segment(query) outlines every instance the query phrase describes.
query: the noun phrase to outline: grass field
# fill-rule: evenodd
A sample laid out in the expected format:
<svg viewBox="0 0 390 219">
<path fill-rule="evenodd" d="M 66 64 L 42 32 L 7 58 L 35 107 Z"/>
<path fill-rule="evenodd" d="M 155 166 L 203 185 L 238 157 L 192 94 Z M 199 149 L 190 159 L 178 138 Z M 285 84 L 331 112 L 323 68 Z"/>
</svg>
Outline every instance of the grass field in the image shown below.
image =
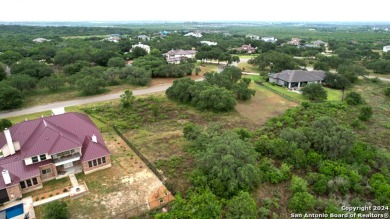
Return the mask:
<svg viewBox="0 0 390 219">
<path fill-rule="evenodd" d="M 242 62 L 238 64 L 238 67 L 242 70 L 246 72 L 256 73 L 260 73 L 261 72 L 258 67 L 251 65 L 245 62 Z"/>
</svg>

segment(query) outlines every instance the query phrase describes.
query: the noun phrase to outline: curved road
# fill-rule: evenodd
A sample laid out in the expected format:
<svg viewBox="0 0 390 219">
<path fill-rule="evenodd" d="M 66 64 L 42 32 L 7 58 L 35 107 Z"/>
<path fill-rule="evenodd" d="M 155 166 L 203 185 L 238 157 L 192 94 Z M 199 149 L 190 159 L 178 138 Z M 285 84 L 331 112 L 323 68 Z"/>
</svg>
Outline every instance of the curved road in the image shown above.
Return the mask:
<svg viewBox="0 0 390 219">
<path fill-rule="evenodd" d="M 0 111 L 0 118 L 4 118 L 28 114 L 45 111 L 50 110 L 56 108 L 87 104 L 92 103 L 111 100 L 115 99 L 119 99 L 121 94 L 123 94 L 124 91 L 116 93 L 96 96 L 94 97 L 88 97 L 80 99 L 76 99 L 67 101 L 56 102 L 49 104 L 42 105 L 21 109 L 14 110 L 10 111 Z M 160 92 L 167 90 L 172 84 L 166 84 L 168 85 L 155 86 L 143 89 L 133 90 L 133 95 L 142 95 Z"/>
</svg>

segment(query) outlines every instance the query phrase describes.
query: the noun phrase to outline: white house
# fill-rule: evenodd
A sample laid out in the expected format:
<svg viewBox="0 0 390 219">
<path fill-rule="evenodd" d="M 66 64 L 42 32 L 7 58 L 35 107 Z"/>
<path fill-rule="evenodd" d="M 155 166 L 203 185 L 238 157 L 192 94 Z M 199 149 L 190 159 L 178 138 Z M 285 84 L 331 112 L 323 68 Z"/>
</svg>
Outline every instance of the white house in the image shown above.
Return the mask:
<svg viewBox="0 0 390 219">
<path fill-rule="evenodd" d="M 192 50 L 185 50 L 181 49 L 177 50 L 173 50 L 173 49 L 162 55 L 164 55 L 165 56 L 168 63 L 177 64 L 179 64 L 181 60 L 187 59 L 190 58 L 195 58 L 196 52 L 197 51 L 193 48 Z"/>
<path fill-rule="evenodd" d="M 276 38 L 272 37 L 262 37 L 261 40 L 265 42 L 275 43 L 277 40 Z"/>
<path fill-rule="evenodd" d="M 253 40 L 258 40 L 261 38 L 257 35 L 246 35 L 246 38 L 249 38 Z"/>
<path fill-rule="evenodd" d="M 383 48 L 383 52 L 387 52 L 390 51 L 390 45 L 385 46 Z"/>
<path fill-rule="evenodd" d="M 139 44 L 133 45 L 132 44 L 132 48 L 130 51 L 131 53 L 132 50 L 133 49 L 137 47 L 139 47 L 147 51 L 147 53 L 150 53 L 150 46 L 142 44 L 139 42 Z"/>
<path fill-rule="evenodd" d="M 200 41 L 201 44 L 205 44 L 209 46 L 212 46 L 217 45 L 217 42 L 205 41 Z"/>
<path fill-rule="evenodd" d="M 184 35 L 185 36 L 192 36 L 198 38 L 202 37 L 202 34 L 199 32 L 191 32 Z"/>
<path fill-rule="evenodd" d="M 51 41 L 51 40 L 43 38 L 35 38 L 37 39 L 33 39 L 33 42 L 37 43 L 41 43 Z"/>
</svg>

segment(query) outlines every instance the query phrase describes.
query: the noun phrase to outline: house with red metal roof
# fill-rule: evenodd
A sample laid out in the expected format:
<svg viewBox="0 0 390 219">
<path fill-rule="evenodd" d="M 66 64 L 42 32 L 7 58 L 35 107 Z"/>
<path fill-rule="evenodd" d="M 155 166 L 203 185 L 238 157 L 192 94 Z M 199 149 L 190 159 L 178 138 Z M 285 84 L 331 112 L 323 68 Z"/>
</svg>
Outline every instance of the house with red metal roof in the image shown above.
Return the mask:
<svg viewBox="0 0 390 219">
<path fill-rule="evenodd" d="M 68 176 L 69 174 L 83 172 L 87 174 L 103 169 L 111 167 L 110 153 L 105 144 L 102 136 L 99 130 L 87 115 L 79 113 L 65 113 L 23 122 L 16 124 L 0 133 L 0 149 L 2 154 L 0 157 L 0 170 L 2 174 L 0 176 L 0 204 L 20 198 L 25 193 L 42 188 L 43 182 Z"/>
</svg>

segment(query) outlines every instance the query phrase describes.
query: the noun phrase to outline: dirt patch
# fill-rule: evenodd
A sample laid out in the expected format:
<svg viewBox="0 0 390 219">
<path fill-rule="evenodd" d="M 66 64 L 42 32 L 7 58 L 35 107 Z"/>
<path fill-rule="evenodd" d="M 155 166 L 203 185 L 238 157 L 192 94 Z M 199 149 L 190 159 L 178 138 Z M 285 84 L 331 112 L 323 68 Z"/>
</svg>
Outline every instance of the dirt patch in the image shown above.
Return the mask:
<svg viewBox="0 0 390 219">
<path fill-rule="evenodd" d="M 271 118 L 279 115 L 283 113 L 288 109 L 295 106 L 299 104 L 286 100 L 286 99 L 263 88 L 259 87 L 259 85 L 251 84 L 251 88 L 256 90 L 256 96 L 252 97 L 250 101 L 242 101 L 237 104 L 236 109 L 240 114 L 253 122 L 258 125 L 264 124 L 267 120 Z"/>
<path fill-rule="evenodd" d="M 149 197 L 149 204 L 151 209 L 154 209 L 162 206 L 168 203 L 174 199 L 173 195 L 163 186 L 159 186 Z"/>
<path fill-rule="evenodd" d="M 102 218 L 135 216 L 150 209 L 149 199 L 150 195 L 154 193 L 157 188 L 163 188 L 164 191 L 167 190 L 160 180 L 155 175 L 136 155 L 125 143 L 120 137 L 113 133 L 109 132 L 103 134 L 107 146 L 111 152 L 112 166 L 113 167 L 87 175 L 81 174 L 77 175 L 77 179 L 85 181 L 89 189 L 89 195 L 82 197 L 78 199 L 69 201 L 72 218 Z"/>
</svg>

